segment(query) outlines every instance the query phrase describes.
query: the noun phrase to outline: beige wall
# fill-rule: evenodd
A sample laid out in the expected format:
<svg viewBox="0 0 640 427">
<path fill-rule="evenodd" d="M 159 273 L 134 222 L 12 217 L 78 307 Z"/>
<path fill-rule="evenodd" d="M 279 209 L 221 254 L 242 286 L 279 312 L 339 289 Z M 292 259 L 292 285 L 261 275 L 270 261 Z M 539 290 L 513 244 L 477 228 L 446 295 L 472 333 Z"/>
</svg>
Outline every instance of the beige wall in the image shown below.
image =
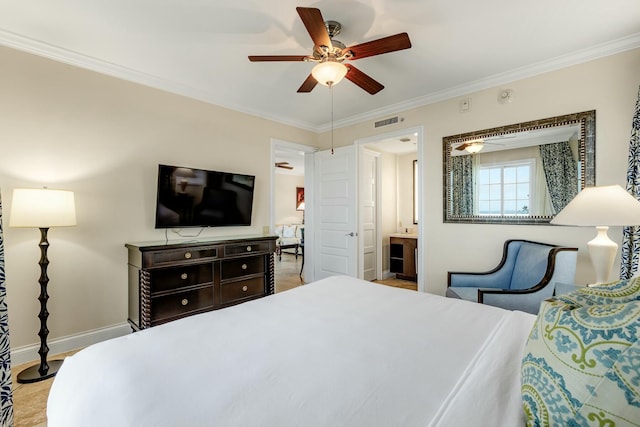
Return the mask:
<svg viewBox="0 0 640 427">
<path fill-rule="evenodd" d="M 627 155 L 632 116 L 640 82 L 640 50 L 637 49 L 518 81 L 407 111 L 397 111 L 404 121 L 397 125 L 375 129 L 373 123 L 377 118 L 356 125 L 335 129 L 334 138 L 336 146 L 351 144 L 356 140 L 405 128 L 423 126 L 425 138 L 422 162 L 423 170 L 422 194 L 426 208 L 424 214 L 426 249 L 424 253 L 426 290 L 442 295 L 446 286 L 446 272 L 452 270 L 482 271 L 497 265 L 503 242 L 510 238 L 523 238 L 575 246 L 579 248 L 577 282 L 586 283 L 595 279 L 586 248 L 586 242 L 595 236 L 594 229 L 553 226 L 523 226 L 464 224 L 445 224 L 442 220 L 442 140 L 444 136 L 581 111 L 596 110 L 596 185 L 618 184 L 624 186 L 626 182 Z M 508 104 L 497 103 L 497 96 L 503 87 L 514 90 L 514 101 Z M 472 111 L 460 113 L 458 105 L 461 98 L 471 98 Z M 611 227 L 609 234 L 616 241 L 621 242 L 621 227 Z M 330 146 L 330 133 L 323 133 L 318 146 L 326 148 Z M 615 268 L 617 274 L 620 265 L 617 259 Z"/>
<path fill-rule="evenodd" d="M 153 228 L 157 163 L 164 163 L 256 174 L 253 227 L 206 230 L 207 235 L 262 233 L 262 227 L 269 224 L 270 184 L 270 138 L 329 148 L 330 132 L 319 135 L 0 47 L 0 180 L 7 224 L 12 188 L 47 185 L 76 191 L 78 227 L 50 230 L 50 339 L 120 324 L 126 319 L 127 282 L 125 242 L 164 239 L 164 232 Z M 352 144 L 355 140 L 403 128 L 424 126 L 423 175 L 425 250 L 425 278 L 427 291 L 443 294 L 448 270 L 481 270 L 495 266 L 504 240 L 516 237 L 579 246 L 578 283 L 594 279 L 585 244 L 596 234 L 591 229 L 545 226 L 462 225 L 442 223 L 442 140 L 444 136 L 545 117 L 595 109 L 597 113 L 597 185 L 624 184 L 631 119 L 640 80 L 640 49 L 504 85 L 514 91 L 514 102 L 505 105 L 497 103 L 498 87 L 465 95 L 472 99 L 472 111 L 459 114 L 457 98 L 402 112 L 403 123 L 375 130 L 372 121 L 334 130 L 336 146 Z M 6 271 L 12 348 L 36 344 L 38 328 L 38 230 L 5 228 Z M 611 237 L 620 242 L 621 228 L 611 228 Z"/>
<path fill-rule="evenodd" d="M 127 276 L 125 242 L 165 239 L 164 230 L 154 230 L 157 166 L 161 163 L 257 175 L 252 227 L 206 229 L 201 235 L 261 234 L 270 221 L 271 138 L 313 145 L 316 136 L 312 133 L 30 55 L 0 46 L 0 181 L 4 205 L 6 271 L 11 345 L 13 349 L 38 342 L 38 321 L 39 233 L 37 229 L 14 229 L 7 227 L 13 187 L 48 187 L 75 190 L 78 227 L 50 229 L 49 340 L 124 323 L 127 317 Z M 168 238 L 179 238 L 169 231 Z M 197 231 L 184 229 L 185 235 Z"/>
<path fill-rule="evenodd" d="M 296 211 L 296 187 L 304 187 L 304 176 L 282 174 L 276 173 L 274 183 L 274 219 L 274 224 L 299 224 L 303 222 L 303 211 Z"/>
</svg>

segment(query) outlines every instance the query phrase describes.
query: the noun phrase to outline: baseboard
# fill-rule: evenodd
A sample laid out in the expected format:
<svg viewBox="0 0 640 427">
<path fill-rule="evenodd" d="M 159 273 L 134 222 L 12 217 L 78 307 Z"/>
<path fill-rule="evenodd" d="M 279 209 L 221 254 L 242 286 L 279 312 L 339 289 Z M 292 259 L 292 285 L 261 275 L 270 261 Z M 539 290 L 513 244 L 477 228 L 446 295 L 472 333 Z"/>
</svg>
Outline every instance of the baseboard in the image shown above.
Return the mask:
<svg viewBox="0 0 640 427">
<path fill-rule="evenodd" d="M 107 327 L 84 332 L 77 334 L 55 339 L 47 342 L 50 356 L 86 347 L 99 342 L 131 333 L 131 328 L 128 323 L 124 323 Z M 17 365 L 30 362 L 35 362 L 41 360 L 38 351 L 41 345 L 35 344 L 16 348 L 11 350 L 11 365 Z"/>
</svg>

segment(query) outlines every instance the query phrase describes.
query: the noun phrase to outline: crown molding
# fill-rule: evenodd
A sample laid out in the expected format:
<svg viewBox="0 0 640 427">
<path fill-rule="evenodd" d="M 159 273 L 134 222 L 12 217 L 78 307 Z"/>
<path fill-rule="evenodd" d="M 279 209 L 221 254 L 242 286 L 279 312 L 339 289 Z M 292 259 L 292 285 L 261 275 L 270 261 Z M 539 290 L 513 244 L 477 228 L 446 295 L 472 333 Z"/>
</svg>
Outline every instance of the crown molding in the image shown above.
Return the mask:
<svg viewBox="0 0 640 427">
<path fill-rule="evenodd" d="M 633 49 L 640 48 L 640 32 L 610 42 L 604 43 L 566 55 L 511 70 L 420 97 L 414 98 L 378 109 L 356 115 L 334 122 L 333 128 L 344 127 L 383 117 L 396 115 L 401 112 L 476 92 L 571 66 L 587 62 Z M 327 123 L 319 127 L 320 131 L 327 131 L 331 129 L 331 123 Z"/>
<path fill-rule="evenodd" d="M 176 82 L 76 52 L 54 46 L 48 43 L 26 37 L 0 29 L 0 44 L 12 48 L 64 63 L 190 98 L 286 125 L 318 133 L 330 130 L 332 125 L 328 123 L 318 126 L 309 123 L 267 114 L 220 100 L 205 91 Z M 619 39 L 593 46 L 589 48 L 494 75 L 420 97 L 411 99 L 333 122 L 333 128 L 344 127 L 381 117 L 420 107 L 504 84 L 633 49 L 640 47 L 640 32 Z"/>
</svg>

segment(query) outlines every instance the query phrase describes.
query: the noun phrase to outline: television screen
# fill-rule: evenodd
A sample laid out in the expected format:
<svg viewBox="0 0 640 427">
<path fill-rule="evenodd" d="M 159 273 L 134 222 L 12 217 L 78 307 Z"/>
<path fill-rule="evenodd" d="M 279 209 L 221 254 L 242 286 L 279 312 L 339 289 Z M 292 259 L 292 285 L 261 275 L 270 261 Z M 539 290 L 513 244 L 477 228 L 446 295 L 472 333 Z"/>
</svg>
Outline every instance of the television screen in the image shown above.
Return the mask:
<svg viewBox="0 0 640 427">
<path fill-rule="evenodd" d="M 249 226 L 251 222 L 255 176 L 240 174 L 164 165 L 159 165 L 158 178 L 155 228 L 238 226 Z"/>
</svg>

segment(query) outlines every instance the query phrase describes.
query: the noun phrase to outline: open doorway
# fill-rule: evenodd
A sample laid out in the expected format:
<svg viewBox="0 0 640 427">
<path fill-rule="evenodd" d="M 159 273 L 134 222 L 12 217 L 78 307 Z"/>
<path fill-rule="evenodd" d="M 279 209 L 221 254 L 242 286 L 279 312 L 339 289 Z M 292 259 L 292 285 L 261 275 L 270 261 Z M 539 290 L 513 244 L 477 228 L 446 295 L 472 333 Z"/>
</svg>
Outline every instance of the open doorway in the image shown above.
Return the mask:
<svg viewBox="0 0 640 427">
<path fill-rule="evenodd" d="M 299 286 L 304 283 L 303 269 L 304 265 L 305 201 L 305 185 L 308 181 L 305 177 L 305 154 L 316 151 L 315 148 L 285 141 L 272 140 L 272 151 L 271 220 L 271 233 L 278 236 L 275 260 L 275 288 L 277 293 Z"/>
<path fill-rule="evenodd" d="M 376 195 L 376 214 L 377 276 L 379 280 L 396 279 L 413 281 L 416 285 L 406 284 L 410 287 L 424 292 L 424 276 L 418 273 L 424 269 L 424 260 L 418 255 L 425 252 L 420 249 L 424 242 L 421 229 L 423 211 L 419 188 L 422 175 L 419 159 L 422 157 L 423 129 L 421 126 L 396 131 L 355 141 L 356 144 L 379 154 L 379 162 Z M 398 253 L 398 245 L 406 243 L 407 249 Z"/>
</svg>

